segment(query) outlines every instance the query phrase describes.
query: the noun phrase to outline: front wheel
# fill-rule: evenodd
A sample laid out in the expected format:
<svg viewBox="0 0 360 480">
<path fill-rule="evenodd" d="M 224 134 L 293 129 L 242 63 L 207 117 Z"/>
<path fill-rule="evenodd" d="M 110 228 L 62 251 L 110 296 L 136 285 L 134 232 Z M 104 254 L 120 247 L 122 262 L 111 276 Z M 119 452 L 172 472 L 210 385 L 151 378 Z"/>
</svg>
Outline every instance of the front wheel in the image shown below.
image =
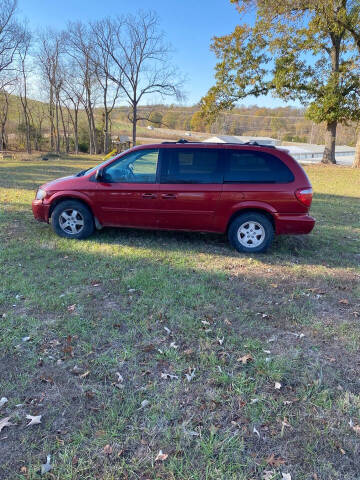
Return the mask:
<svg viewBox="0 0 360 480">
<path fill-rule="evenodd" d="M 266 251 L 272 243 L 274 236 L 274 228 L 268 217 L 262 214 L 249 212 L 240 215 L 234 219 L 229 228 L 228 233 L 229 243 L 240 252 L 253 253 L 261 253 Z"/>
<path fill-rule="evenodd" d="M 75 200 L 68 200 L 60 203 L 56 206 L 52 214 L 51 220 L 54 231 L 60 236 L 67 238 L 83 239 L 88 237 L 94 232 L 94 223 L 93 216 L 87 206 L 80 202 Z"/>
</svg>

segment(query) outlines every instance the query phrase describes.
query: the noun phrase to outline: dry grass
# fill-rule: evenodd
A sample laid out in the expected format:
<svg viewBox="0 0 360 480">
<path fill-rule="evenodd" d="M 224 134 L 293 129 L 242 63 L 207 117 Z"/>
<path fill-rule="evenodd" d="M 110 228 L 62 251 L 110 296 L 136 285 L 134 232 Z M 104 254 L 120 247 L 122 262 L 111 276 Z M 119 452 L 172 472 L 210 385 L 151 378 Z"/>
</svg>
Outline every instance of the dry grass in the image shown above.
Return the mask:
<svg viewBox="0 0 360 480">
<path fill-rule="evenodd" d="M 0 419 L 10 415 L 15 426 L 4 428 L 0 434 L 0 479 L 33 479 L 49 453 L 53 468 L 47 477 L 61 480 L 76 479 L 210 479 L 239 480 L 262 479 L 269 470 L 274 480 L 289 472 L 294 480 L 358 480 L 360 443 L 359 352 L 359 172 L 348 168 L 315 166 L 306 168 L 316 192 L 312 211 L 318 222 L 313 234 L 306 237 L 279 237 L 268 255 L 250 257 L 233 252 L 224 238 L 210 235 L 106 229 L 83 243 L 57 238 L 48 226 L 34 222 L 29 206 L 37 184 L 84 168 L 95 159 L 71 159 L 1 163 L 0 192 L 0 395 L 10 399 L 0 412 Z M 26 414 L 42 415 L 42 424 L 26 427 Z M 155 461 L 160 449 L 167 459 Z M 165 372 L 176 377 L 163 378 Z"/>
</svg>

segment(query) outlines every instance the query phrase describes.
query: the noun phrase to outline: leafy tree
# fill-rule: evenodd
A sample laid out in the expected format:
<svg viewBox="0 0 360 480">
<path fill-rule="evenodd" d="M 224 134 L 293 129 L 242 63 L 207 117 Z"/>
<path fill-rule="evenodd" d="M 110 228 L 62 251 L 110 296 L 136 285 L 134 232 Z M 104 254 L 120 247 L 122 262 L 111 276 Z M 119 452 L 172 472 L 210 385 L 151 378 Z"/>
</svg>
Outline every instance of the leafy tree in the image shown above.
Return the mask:
<svg viewBox="0 0 360 480">
<path fill-rule="evenodd" d="M 153 111 L 155 112 L 151 112 L 149 116 L 149 122 L 154 125 L 158 127 L 159 127 L 163 124 L 162 123 L 163 116 L 161 112 L 159 112 Z"/>
<path fill-rule="evenodd" d="M 199 110 L 192 115 L 190 122 L 190 126 L 191 130 L 196 131 L 206 131 L 207 127 L 207 124 Z"/>
<path fill-rule="evenodd" d="M 359 119 L 360 78 L 357 54 L 354 50 L 354 45 L 343 23 L 348 7 L 348 0 L 284 0 L 280 3 L 276 0 L 244 0 L 237 2 L 239 9 L 257 6 L 257 18 L 254 26 L 244 25 L 236 27 L 232 34 L 214 38 L 212 47 L 219 61 L 216 67 L 216 83 L 202 100 L 202 114 L 210 121 L 223 109 L 232 109 L 240 99 L 250 95 L 256 96 L 271 93 L 287 100 L 297 100 L 308 107 L 307 116 L 316 123 L 326 122 L 325 148 L 323 158 L 324 163 L 335 163 L 335 148 L 336 132 L 338 123 Z"/>
</svg>

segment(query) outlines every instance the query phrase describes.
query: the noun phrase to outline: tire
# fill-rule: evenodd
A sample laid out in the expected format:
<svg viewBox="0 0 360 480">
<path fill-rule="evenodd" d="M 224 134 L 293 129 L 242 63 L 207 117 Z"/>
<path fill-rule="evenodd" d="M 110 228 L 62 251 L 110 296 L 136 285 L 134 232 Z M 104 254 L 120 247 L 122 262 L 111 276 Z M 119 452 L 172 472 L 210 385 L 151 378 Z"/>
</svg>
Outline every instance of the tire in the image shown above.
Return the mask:
<svg viewBox="0 0 360 480">
<path fill-rule="evenodd" d="M 67 200 L 58 204 L 53 211 L 51 218 L 52 227 L 56 234 L 62 237 L 76 239 L 84 239 L 90 236 L 94 230 L 94 221 L 92 213 L 87 206 L 80 202 L 75 200 Z"/>
<path fill-rule="evenodd" d="M 268 217 L 260 213 L 254 212 L 247 212 L 236 217 L 232 222 L 228 230 L 228 238 L 231 245 L 240 252 L 251 253 L 263 253 L 269 248 L 273 241 L 274 237 L 274 227 Z"/>
</svg>

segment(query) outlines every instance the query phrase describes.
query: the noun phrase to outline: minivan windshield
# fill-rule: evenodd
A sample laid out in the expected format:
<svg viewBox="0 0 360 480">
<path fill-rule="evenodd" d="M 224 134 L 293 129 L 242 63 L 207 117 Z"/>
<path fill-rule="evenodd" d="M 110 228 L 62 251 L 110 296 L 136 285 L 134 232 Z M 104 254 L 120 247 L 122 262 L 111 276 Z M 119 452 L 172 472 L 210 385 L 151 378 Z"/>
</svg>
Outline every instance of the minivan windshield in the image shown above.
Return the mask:
<svg viewBox="0 0 360 480">
<path fill-rule="evenodd" d="M 81 171 L 74 175 L 77 177 L 80 177 L 86 175 L 84 174 L 89 174 L 93 173 L 97 170 L 101 168 L 117 157 L 118 157 L 119 154 L 116 154 L 116 155 L 110 158 L 99 164 L 94 167 L 87 169 Z"/>
</svg>

